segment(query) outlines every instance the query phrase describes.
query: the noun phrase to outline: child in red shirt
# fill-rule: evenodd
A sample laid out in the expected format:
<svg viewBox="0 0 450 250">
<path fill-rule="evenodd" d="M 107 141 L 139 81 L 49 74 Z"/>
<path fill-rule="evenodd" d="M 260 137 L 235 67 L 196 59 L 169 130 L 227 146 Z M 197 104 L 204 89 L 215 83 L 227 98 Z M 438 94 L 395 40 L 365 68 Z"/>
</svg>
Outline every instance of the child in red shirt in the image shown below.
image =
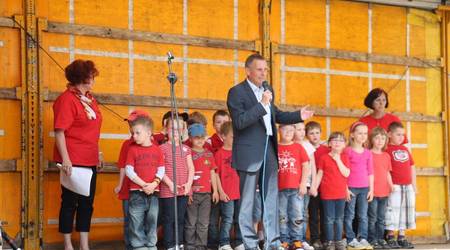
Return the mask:
<svg viewBox="0 0 450 250">
<path fill-rule="evenodd" d="M 320 195 L 312 192 L 317 190 L 310 189 L 310 201 L 308 206 L 309 214 L 309 222 L 310 238 L 312 246 L 316 249 L 322 249 L 323 247 L 322 242 L 325 242 L 325 235 L 323 230 L 319 230 L 319 223 L 321 229 L 325 228 L 323 221 L 319 218 L 324 218 Z M 315 149 L 314 156 L 314 161 L 317 171 L 317 165 L 321 156 L 328 153 L 330 151 L 328 146 L 324 145 L 321 139 L 321 126 L 318 122 L 310 121 L 305 126 L 305 130 L 306 136 L 309 142 L 313 145 Z"/>
<path fill-rule="evenodd" d="M 206 140 L 206 132 L 204 126 L 198 123 L 195 123 L 190 126 L 188 130 L 192 146 L 192 157 L 195 170 L 194 181 L 192 187 L 193 193 L 188 202 L 186 223 L 185 230 L 185 235 L 186 249 L 207 249 L 207 238 L 210 215 L 211 203 L 211 197 L 214 203 L 219 202 L 219 196 L 217 190 L 215 169 L 216 167 L 214 156 L 209 150 L 204 149 L 204 145 Z"/>
<path fill-rule="evenodd" d="M 164 144 L 160 146 L 160 148 L 164 155 L 166 172 L 161 185 L 160 198 L 162 209 L 162 218 L 164 235 L 163 244 L 166 249 L 176 248 L 175 243 L 175 225 L 174 200 L 177 199 L 177 213 L 178 237 L 180 246 L 184 243 L 184 229 L 186 210 L 188 201 L 188 197 L 191 193 L 191 188 L 193 181 L 194 171 L 194 167 L 192 159 L 191 149 L 187 146 L 180 143 L 181 137 L 184 127 L 184 123 L 181 119 L 179 122 L 169 119 L 166 125 L 166 133 L 168 136 L 168 141 Z M 176 187 L 174 187 L 174 182 L 172 142 L 173 140 L 175 147 L 176 173 Z"/>
<path fill-rule="evenodd" d="M 376 127 L 370 132 L 369 141 L 369 147 L 371 150 L 373 158 L 374 174 L 374 195 L 373 200 L 369 202 L 368 215 L 368 233 L 370 244 L 375 248 L 373 249 L 381 248 L 385 249 L 389 247 L 384 239 L 384 230 L 387 199 L 393 187 L 390 171 L 392 171 L 390 155 L 384 151 L 387 145 L 387 133 L 382 127 Z"/>
<path fill-rule="evenodd" d="M 219 250 L 232 250 L 230 243 L 230 231 L 234 223 L 236 249 L 242 249 L 243 247 L 242 239 L 240 229 L 238 223 L 238 217 L 240 193 L 239 188 L 240 182 L 239 177 L 235 169 L 231 167 L 232 152 L 233 134 L 232 126 L 231 122 L 226 122 L 221 125 L 220 133 L 224 143 L 223 147 L 216 152 L 215 157 L 219 179 L 218 184 L 217 182 L 221 202 L 220 203 L 220 210 L 221 218 L 219 240 Z"/>
<path fill-rule="evenodd" d="M 131 135 L 131 137 L 123 142 L 121 148 L 117 165 L 120 171 L 118 185 L 114 188 L 114 192 L 117 194 L 119 199 L 122 200 L 122 207 L 124 219 L 124 241 L 126 249 L 131 249 L 129 238 L 129 201 L 129 180 L 125 173 L 125 166 L 128 150 L 131 144 L 134 144 L 134 141 Z M 127 119 L 129 127 L 130 132 L 132 135 L 132 128 L 131 123 L 137 118 L 141 116 L 149 117 L 148 113 L 142 110 L 135 110 L 130 113 Z"/>
<path fill-rule="evenodd" d="M 347 178 L 350 173 L 348 157 L 343 152 L 345 145 L 345 137 L 343 133 L 339 132 L 333 132 L 330 136 L 328 142 L 331 148 L 331 152 L 322 156 L 319 160 L 317 167 L 318 171 L 316 178 L 316 182 L 313 186 L 314 192 L 320 185 L 320 193 L 322 201 L 325 218 L 324 217 L 325 232 L 327 243 L 327 248 L 342 250 L 346 250 L 346 245 L 342 237 L 345 202 L 347 194 Z"/>
<path fill-rule="evenodd" d="M 303 233 L 304 213 L 304 196 L 307 195 L 307 184 L 310 172 L 309 158 L 304 148 L 299 144 L 293 142 L 295 129 L 294 125 L 280 125 L 279 131 L 280 139 L 278 146 L 279 171 L 278 174 L 279 198 L 280 233 L 281 245 L 286 249 L 303 249 L 302 245 L 302 241 L 304 237 Z"/>
<path fill-rule="evenodd" d="M 163 154 L 157 145 L 152 144 L 151 139 L 151 131 L 153 123 L 149 117 L 141 116 L 131 122 L 132 132 L 132 136 L 135 144 L 130 145 L 127 154 L 125 171 L 127 176 L 130 180 L 129 185 L 129 216 L 130 220 L 129 225 L 129 236 L 130 244 L 133 249 L 141 248 L 156 249 L 157 237 L 158 200 L 157 191 L 159 184 L 165 173 Z M 145 233 L 142 228 L 146 229 Z"/>
<path fill-rule="evenodd" d="M 389 230 L 388 233 L 387 241 L 391 248 L 398 247 L 399 244 L 401 248 L 413 248 L 414 246 L 406 240 L 405 233 L 405 229 L 415 229 L 416 225 L 415 220 L 415 196 L 417 191 L 415 170 L 413 158 L 408 150 L 403 144 L 405 136 L 405 130 L 402 124 L 398 122 L 394 122 L 389 125 L 388 133 L 389 139 L 389 144 L 386 151 L 391 157 L 392 170 L 391 173 L 393 185 L 393 190 L 388 199 L 386 218 L 386 229 Z M 397 240 L 395 240 L 394 232 L 399 230 Z"/>
</svg>

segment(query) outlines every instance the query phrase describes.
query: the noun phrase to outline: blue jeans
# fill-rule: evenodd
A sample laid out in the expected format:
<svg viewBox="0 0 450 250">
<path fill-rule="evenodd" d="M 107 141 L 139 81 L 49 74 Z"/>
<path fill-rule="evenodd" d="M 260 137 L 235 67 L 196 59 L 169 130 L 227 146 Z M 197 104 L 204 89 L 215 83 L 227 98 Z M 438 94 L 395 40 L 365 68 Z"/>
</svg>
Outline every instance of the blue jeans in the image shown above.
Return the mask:
<svg viewBox="0 0 450 250">
<path fill-rule="evenodd" d="M 309 213 L 308 209 L 310 197 L 308 194 L 306 194 L 303 196 L 304 212 L 303 211 L 304 218 L 304 222 L 302 225 L 302 237 L 301 241 L 304 242 L 306 242 L 306 235 L 308 223 L 309 217 Z M 308 189 L 309 191 L 309 188 Z"/>
<path fill-rule="evenodd" d="M 161 198 L 162 209 L 163 229 L 164 234 L 163 241 L 164 246 L 166 249 L 174 247 L 176 243 L 175 240 L 175 223 L 174 202 L 174 198 L 173 197 L 169 198 Z M 185 220 L 188 198 L 187 196 L 178 196 L 177 199 L 178 238 L 178 244 L 184 244 L 184 232 Z"/>
<path fill-rule="evenodd" d="M 342 238 L 343 228 L 343 224 L 345 205 L 345 199 L 338 199 L 336 200 L 322 200 L 325 218 L 324 220 L 325 232 L 325 236 L 327 241 L 340 241 Z"/>
<path fill-rule="evenodd" d="M 385 217 L 388 197 L 375 197 L 369 204 L 368 213 L 368 221 L 369 241 L 378 240 L 384 239 Z"/>
<path fill-rule="evenodd" d="M 126 250 L 128 250 L 132 249 L 129 238 L 129 201 L 127 200 L 122 200 L 122 206 L 124 221 L 124 226 L 123 230 L 124 238 L 124 242 Z"/>
<path fill-rule="evenodd" d="M 306 224 L 304 220 L 304 201 L 303 197 L 298 194 L 298 189 L 286 189 L 279 192 L 279 218 L 280 236 L 281 242 L 291 243 L 294 241 L 300 241 L 305 237 L 302 235 L 303 231 L 303 224 Z"/>
<path fill-rule="evenodd" d="M 223 246 L 231 243 L 230 236 L 230 231 L 234 223 L 236 245 L 242 244 L 242 238 L 238 222 L 239 204 L 239 200 L 233 200 L 226 202 L 220 202 L 220 210 L 222 219 L 221 220 L 220 228 L 219 245 Z"/>
<path fill-rule="evenodd" d="M 158 206 L 158 197 L 155 195 L 148 195 L 143 192 L 139 191 L 130 191 L 129 202 L 129 235 L 130 243 L 133 249 L 152 249 L 156 250 L 157 236 L 157 228 Z"/>
<path fill-rule="evenodd" d="M 211 207 L 209 224 L 208 231 L 208 248 L 210 248 L 217 249 L 219 244 L 219 228 L 220 208 L 220 203 L 215 204 L 211 202 Z"/>
<path fill-rule="evenodd" d="M 368 220 L 367 215 L 368 205 L 367 196 L 368 192 L 368 188 L 351 188 L 350 186 L 349 190 L 355 195 L 352 196 L 350 201 L 346 203 L 344 220 L 346 236 L 348 242 L 352 241 L 356 236 L 352 226 L 355 215 L 355 204 L 357 209 L 356 213 L 358 220 L 358 232 L 357 237 L 368 240 Z"/>
</svg>

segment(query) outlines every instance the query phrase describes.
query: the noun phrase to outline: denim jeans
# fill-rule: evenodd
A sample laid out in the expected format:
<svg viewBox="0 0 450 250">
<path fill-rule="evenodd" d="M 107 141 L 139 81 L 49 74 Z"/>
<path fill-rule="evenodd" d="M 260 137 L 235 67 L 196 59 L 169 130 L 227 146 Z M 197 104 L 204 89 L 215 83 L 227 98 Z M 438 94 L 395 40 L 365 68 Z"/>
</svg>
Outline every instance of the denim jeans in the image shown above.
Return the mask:
<svg viewBox="0 0 450 250">
<path fill-rule="evenodd" d="M 230 235 L 230 231 L 234 223 L 236 245 L 242 244 L 242 238 L 238 222 L 239 204 L 239 200 L 234 200 L 226 202 L 220 202 L 221 222 L 220 224 L 219 245 L 222 246 L 229 244 L 231 244 Z"/>
<path fill-rule="evenodd" d="M 173 197 L 169 198 L 161 198 L 162 209 L 163 229 L 164 234 L 163 241 L 164 246 L 166 249 L 174 247 L 176 243 L 175 240 L 175 223 L 174 202 L 174 198 Z M 188 198 L 187 196 L 178 196 L 177 199 L 178 236 L 178 244 L 184 244 L 184 231 L 186 211 L 187 206 Z"/>
<path fill-rule="evenodd" d="M 338 199 L 336 200 L 322 200 L 323 207 L 324 213 L 324 217 L 325 236 L 327 241 L 340 241 L 342 238 L 343 228 L 343 224 L 345 205 L 345 199 Z"/>
<path fill-rule="evenodd" d="M 129 200 L 129 235 L 130 243 L 133 249 L 152 249 L 156 250 L 157 236 L 157 228 L 158 206 L 158 197 L 155 195 L 148 195 L 143 192 L 139 191 L 130 191 Z"/>
<path fill-rule="evenodd" d="M 385 221 L 385 217 L 388 197 L 375 197 L 369 204 L 368 213 L 368 223 L 369 241 L 378 240 L 382 240 L 384 237 Z"/>
<path fill-rule="evenodd" d="M 367 196 L 368 192 L 368 188 L 351 188 L 350 186 L 349 190 L 355 195 L 352 196 L 350 201 L 346 203 L 344 220 L 346 236 L 348 242 L 352 241 L 357 236 L 363 239 L 368 239 L 368 220 L 367 215 L 368 205 Z M 353 230 L 353 220 L 355 217 L 355 204 L 357 209 L 356 213 L 358 220 L 358 233 L 356 236 Z"/>
<path fill-rule="evenodd" d="M 215 204 L 211 202 L 211 207 L 209 224 L 208 231 L 208 248 L 217 249 L 219 245 L 219 228 L 220 208 L 220 203 Z"/>
<path fill-rule="evenodd" d="M 303 197 L 304 210 L 303 214 L 304 218 L 304 223 L 302 223 L 302 235 L 301 233 L 302 238 L 301 240 L 302 242 L 306 242 L 306 235 L 308 223 L 309 217 L 308 209 L 310 197 L 308 194 L 305 194 Z M 308 189 L 309 191 L 309 188 Z"/>
<path fill-rule="evenodd" d="M 305 237 L 302 235 L 303 231 L 303 224 L 306 224 L 304 220 L 304 198 L 298 194 L 298 189 L 286 189 L 279 192 L 279 218 L 280 236 L 281 242 L 291 243 L 294 241 L 300 241 Z"/>
<path fill-rule="evenodd" d="M 123 235 L 124 233 L 124 242 L 126 250 L 130 250 L 132 249 L 129 238 L 129 201 L 127 200 L 122 200 L 122 206 L 124 222 Z"/>
<path fill-rule="evenodd" d="M 324 217 L 325 217 L 324 213 L 323 204 L 321 201 L 320 194 L 319 194 L 315 197 L 311 197 L 308 206 L 309 218 L 310 240 L 312 241 L 319 240 L 319 239 L 323 242 L 325 242 Z M 319 227 L 320 224 L 320 229 Z"/>
</svg>

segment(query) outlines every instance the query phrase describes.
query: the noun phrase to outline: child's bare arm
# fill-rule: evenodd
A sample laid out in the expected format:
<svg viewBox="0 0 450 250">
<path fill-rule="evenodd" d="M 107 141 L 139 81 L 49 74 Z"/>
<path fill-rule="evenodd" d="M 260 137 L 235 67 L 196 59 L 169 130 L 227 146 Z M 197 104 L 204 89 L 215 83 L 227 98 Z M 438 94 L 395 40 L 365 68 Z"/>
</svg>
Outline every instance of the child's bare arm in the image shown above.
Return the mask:
<svg viewBox="0 0 450 250">
<path fill-rule="evenodd" d="M 390 189 L 391 193 L 393 190 L 393 186 L 392 177 L 390 172 L 387 172 L 387 179 Z"/>
<path fill-rule="evenodd" d="M 344 177 L 348 177 L 350 173 L 350 169 L 346 166 L 345 165 L 342 161 L 340 155 L 335 155 L 337 156 L 333 156 L 333 157 L 335 160 L 337 164 L 338 168 L 340 172 Z"/>
<path fill-rule="evenodd" d="M 114 191 L 116 194 L 120 192 L 120 190 L 122 187 L 124 178 L 126 174 L 125 173 L 125 168 L 120 168 L 119 181 L 118 185 L 114 188 Z"/>
<path fill-rule="evenodd" d="M 210 177 L 211 175 L 211 183 L 213 191 L 212 195 L 212 199 L 213 203 L 217 203 L 219 200 L 219 195 L 218 191 L 217 180 L 215 170 L 211 170 L 210 173 L 211 171 Z"/>
<path fill-rule="evenodd" d="M 412 174 L 411 172 L 412 176 L 412 183 L 414 190 L 416 193 L 417 195 L 418 191 L 416 179 L 416 170 L 414 165 L 411 166 Z"/>
<path fill-rule="evenodd" d="M 309 161 L 302 164 L 302 177 L 301 182 L 299 186 L 299 194 L 301 195 L 305 195 L 307 192 L 307 185 L 306 187 L 309 178 L 310 170 L 310 165 Z"/>
</svg>

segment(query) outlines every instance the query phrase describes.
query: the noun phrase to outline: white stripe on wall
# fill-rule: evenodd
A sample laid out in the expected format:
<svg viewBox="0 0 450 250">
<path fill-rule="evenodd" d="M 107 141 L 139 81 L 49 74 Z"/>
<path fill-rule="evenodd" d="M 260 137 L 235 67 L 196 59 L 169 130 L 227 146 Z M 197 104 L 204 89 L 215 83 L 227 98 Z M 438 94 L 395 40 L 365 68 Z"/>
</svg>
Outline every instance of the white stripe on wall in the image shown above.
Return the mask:
<svg viewBox="0 0 450 250">
<path fill-rule="evenodd" d="M 188 57 L 188 47 L 187 45 L 183 45 L 183 60 L 184 58 L 183 67 L 183 94 L 184 98 L 188 98 L 188 62 L 187 64 L 186 60 Z M 183 35 L 187 35 L 188 33 L 188 2 L 187 0 L 183 0 Z"/>
<path fill-rule="evenodd" d="M 5 131 L 2 129 L 0 129 L 0 136 L 4 136 L 5 135 Z"/>
<path fill-rule="evenodd" d="M 72 35 L 69 35 L 69 58 L 70 62 L 73 62 L 75 59 L 75 51 L 74 53 L 75 45 L 74 35 L 70 34 Z M 69 0 L 69 22 L 70 24 L 74 24 L 75 23 L 74 6 L 74 1 L 76 0 Z"/>
<path fill-rule="evenodd" d="M 234 0 L 233 11 L 233 15 L 234 19 L 233 24 L 233 39 L 236 40 L 238 39 L 239 23 L 239 0 Z M 239 60 L 238 54 L 238 50 L 236 49 L 233 50 L 234 70 L 234 85 L 238 84 L 239 82 L 239 67 L 238 58 Z"/>
<path fill-rule="evenodd" d="M 281 44 L 285 44 L 285 37 L 286 17 L 286 9 L 285 0 L 281 0 L 280 17 L 281 21 L 280 34 L 280 42 Z M 286 72 L 283 70 L 281 70 L 281 84 L 280 98 L 281 104 L 285 104 L 286 102 Z M 286 65 L 285 58 L 285 54 L 280 54 L 280 61 L 281 69 L 283 69 Z"/>
<path fill-rule="evenodd" d="M 326 59 L 326 68 L 324 73 L 326 74 L 326 107 L 330 107 L 331 92 L 330 91 L 331 86 L 330 85 L 330 59 L 328 56 Z M 330 19 L 330 2 L 331 1 L 327 0 L 325 8 L 326 8 L 326 49 L 330 49 L 330 24 L 331 26 Z M 327 139 L 331 132 L 331 119 L 328 115 L 326 118 L 326 131 Z"/>
<path fill-rule="evenodd" d="M 128 40 L 128 53 L 129 83 L 129 94 L 133 95 L 134 93 L 134 44 L 133 40 Z M 128 3 L 128 28 L 129 30 L 133 30 L 134 26 L 134 20 L 133 22 L 134 14 L 134 4 L 133 0 L 129 0 Z"/>
<path fill-rule="evenodd" d="M 372 23 L 373 25 L 372 18 L 372 5 L 370 2 L 368 5 L 368 54 L 371 54 L 372 52 Z M 373 81 L 372 76 L 373 66 L 371 62 L 368 62 L 368 91 L 370 91 L 373 87 Z"/>
<path fill-rule="evenodd" d="M 0 41 L 0 47 L 3 47 L 4 45 L 4 43 L 1 39 Z"/>
</svg>

